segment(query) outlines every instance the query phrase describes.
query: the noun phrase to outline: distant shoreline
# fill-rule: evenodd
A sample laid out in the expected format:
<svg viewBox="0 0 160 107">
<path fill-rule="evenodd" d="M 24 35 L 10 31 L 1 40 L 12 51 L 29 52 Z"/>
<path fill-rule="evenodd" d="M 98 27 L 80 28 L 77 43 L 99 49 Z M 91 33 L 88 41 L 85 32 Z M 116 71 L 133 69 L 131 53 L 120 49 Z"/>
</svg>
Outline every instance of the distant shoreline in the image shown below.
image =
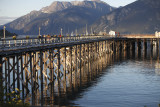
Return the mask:
<svg viewBox="0 0 160 107">
<path fill-rule="evenodd" d="M 120 37 L 135 38 L 156 38 L 158 38 L 154 36 L 156 35 L 152 34 L 126 34 L 124 35 L 120 35 Z"/>
</svg>

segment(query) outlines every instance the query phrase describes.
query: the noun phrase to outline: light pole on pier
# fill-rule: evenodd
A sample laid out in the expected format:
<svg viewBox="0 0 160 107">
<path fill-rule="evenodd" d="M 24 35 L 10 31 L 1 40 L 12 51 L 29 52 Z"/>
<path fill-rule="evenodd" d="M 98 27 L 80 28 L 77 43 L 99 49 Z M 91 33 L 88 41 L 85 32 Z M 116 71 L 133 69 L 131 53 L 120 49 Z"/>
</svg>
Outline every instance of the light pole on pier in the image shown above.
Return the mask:
<svg viewBox="0 0 160 107">
<path fill-rule="evenodd" d="M 39 35 L 40 37 L 40 32 L 41 28 L 39 26 Z"/>
<path fill-rule="evenodd" d="M 86 23 L 86 36 L 88 36 L 87 25 Z"/>
<path fill-rule="evenodd" d="M 4 40 L 5 38 L 5 29 L 6 27 L 4 25 L 3 29 L 4 35 Z"/>
<path fill-rule="evenodd" d="M 63 29 L 61 27 L 61 37 L 62 35 L 62 31 Z"/>
</svg>

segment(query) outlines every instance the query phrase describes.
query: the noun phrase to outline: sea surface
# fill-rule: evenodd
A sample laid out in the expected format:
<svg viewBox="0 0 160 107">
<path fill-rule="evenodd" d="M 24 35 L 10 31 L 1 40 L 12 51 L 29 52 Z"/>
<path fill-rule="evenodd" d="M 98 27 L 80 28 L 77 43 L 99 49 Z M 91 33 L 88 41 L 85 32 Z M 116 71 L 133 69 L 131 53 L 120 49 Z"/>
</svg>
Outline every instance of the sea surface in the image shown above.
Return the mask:
<svg viewBox="0 0 160 107">
<path fill-rule="evenodd" d="M 160 68 L 156 68 L 159 63 L 160 62 L 154 61 L 150 62 L 150 60 L 140 60 L 126 59 L 128 60 L 117 62 L 116 62 L 112 65 L 111 65 L 103 71 L 103 75 L 96 80 L 94 84 L 90 87 L 85 89 L 84 92 L 79 94 L 75 100 L 71 101 L 73 103 L 78 106 L 89 107 L 145 107 L 143 106 L 152 107 L 158 107 L 158 104 L 160 104 Z"/>
</svg>

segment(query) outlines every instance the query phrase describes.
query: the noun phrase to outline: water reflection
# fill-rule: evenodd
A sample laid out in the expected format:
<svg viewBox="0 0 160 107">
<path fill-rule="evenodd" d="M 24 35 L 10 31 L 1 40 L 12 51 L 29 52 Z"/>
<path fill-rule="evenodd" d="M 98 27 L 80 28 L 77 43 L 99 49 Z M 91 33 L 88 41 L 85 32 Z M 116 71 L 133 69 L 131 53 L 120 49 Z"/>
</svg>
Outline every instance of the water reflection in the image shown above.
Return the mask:
<svg viewBox="0 0 160 107">
<path fill-rule="evenodd" d="M 76 80 L 77 84 L 71 84 L 68 88 L 67 86 L 67 91 L 65 91 L 62 89 L 60 94 L 59 96 L 55 95 L 54 105 L 68 106 L 70 105 L 75 106 L 77 105 L 72 102 L 72 101 L 78 98 L 83 97 L 81 93 L 84 93 L 82 92 L 87 91 L 88 88 L 93 86 L 97 84 L 98 80 L 97 82 L 97 79 L 104 74 L 103 73 L 102 71 L 105 70 L 103 69 L 112 64 L 113 64 L 113 59 L 112 61 L 113 55 L 111 54 L 107 54 L 103 57 L 100 57 L 100 59 L 96 61 L 92 62 L 90 61 L 88 65 L 88 63 L 83 66 L 82 69 L 81 80 L 80 82 L 77 78 Z M 54 94 L 56 94 L 55 92 Z"/>
<path fill-rule="evenodd" d="M 108 107 L 144 107 L 145 105 L 148 107 L 159 107 L 160 101 L 160 83 L 159 85 L 160 79 L 159 74 L 160 68 L 159 55 L 159 51 L 157 47 L 153 47 L 153 50 L 152 50 L 148 48 L 147 50 L 143 51 L 144 48 L 140 48 L 142 49 L 137 52 L 138 51 L 131 51 L 117 52 L 116 54 L 112 54 L 110 58 L 111 58 L 112 62 L 103 70 L 101 71 L 100 75 L 96 80 L 97 82 L 84 90 L 87 90 L 79 95 L 84 95 L 79 98 L 78 95 L 76 99 L 72 100 L 75 104 L 76 105 L 87 107 L 88 106 L 103 107 L 107 106 Z"/>
<path fill-rule="evenodd" d="M 106 96 L 103 97 L 103 94 L 106 94 L 105 90 L 103 90 L 103 86 L 104 84 L 101 86 L 99 84 L 104 83 L 105 80 L 102 80 L 102 78 L 109 74 L 110 75 L 117 71 L 122 72 L 126 69 L 127 70 L 128 69 L 132 71 L 132 73 L 128 74 L 125 70 L 127 77 L 125 78 L 120 74 L 118 75 L 125 79 L 123 81 L 130 81 L 130 76 L 135 76 L 131 74 L 134 73 L 138 74 L 133 78 L 134 79 L 138 80 L 139 76 L 138 75 L 140 73 L 147 75 L 153 75 L 159 73 L 160 70 L 158 69 L 157 65 L 160 65 L 159 61 L 159 57 L 157 57 L 157 51 L 155 48 L 157 47 L 153 48 L 153 54 L 151 50 L 147 50 L 147 53 L 144 53 L 143 48 L 140 51 L 140 53 L 136 53 L 136 51 L 130 51 L 130 50 L 122 52 L 119 51 L 114 54 L 106 54 L 105 56 L 94 62 L 89 62 L 91 63 L 85 65 L 82 72 L 82 78 L 81 85 L 76 88 L 69 89 L 69 90 L 73 90 L 67 93 L 63 93 L 68 95 L 65 100 L 63 98 L 65 97 L 61 97 L 61 101 L 63 101 L 59 103 L 55 103 L 58 105 L 71 106 L 97 106 L 101 106 L 110 105 L 110 107 L 119 106 L 119 105 L 123 105 L 123 107 L 133 106 L 135 102 L 131 103 L 133 101 L 131 100 L 136 101 L 135 103 L 136 107 L 145 106 L 145 102 L 143 106 L 143 100 L 139 101 L 136 100 L 126 96 L 125 100 L 123 101 L 128 101 L 128 105 L 127 106 L 127 102 L 122 103 L 118 101 L 117 100 L 117 105 L 115 101 L 108 102 L 104 102 L 102 103 L 99 98 L 98 100 L 96 97 L 97 94 L 98 93 L 102 94 L 101 99 L 103 102 L 103 98 L 104 99 L 110 97 L 110 95 L 114 98 L 112 99 L 117 99 L 121 97 L 121 92 L 113 93 L 111 93 L 114 91 L 110 90 L 108 92 L 113 94 L 106 95 L 109 96 L 106 98 Z M 124 95 L 127 92 L 125 88 L 126 87 L 118 87 L 119 85 L 116 87 L 118 91 L 122 90 L 125 91 Z M 117 68 L 120 66 L 124 66 L 124 68 L 122 67 L 121 69 L 113 70 L 110 72 L 105 69 L 113 69 Z M 96 87 L 97 89 L 97 85 L 99 86 L 96 94 L 92 92 L 92 88 Z M 133 93 L 136 94 L 143 94 L 143 88 L 140 88 L 138 93 Z M 109 85 L 110 88 L 113 89 L 112 85 Z M 154 79 L 152 77 L 150 78 L 146 77 L 146 78 L 150 79 Z M 148 95 L 146 90 L 145 94 L 146 92 L 148 98 L 150 96 Z M 111 80 L 109 84 L 113 84 Z M 139 87 L 140 87 L 141 83 L 138 83 Z M 129 64 L 127 63 L 132 63 L 136 65 Z M 93 101 L 95 105 L 92 105 L 91 102 L 93 103 Z M 142 83 L 143 79 L 139 81 Z M 88 92 L 87 96 L 84 94 Z M 137 95 L 137 97 L 142 97 L 140 96 Z M 134 85 L 130 87 L 133 87 L 134 89 Z M 155 95 L 153 94 L 152 98 Z M 135 72 L 135 68 L 137 71 Z M 105 78 L 109 78 L 108 76 Z M 154 81 L 152 80 L 152 82 L 156 82 Z M 137 84 L 136 80 L 135 84 Z M 92 93 L 93 95 L 89 95 Z M 134 83 L 133 80 L 131 81 Z M 158 103 L 157 101 L 157 106 L 159 102 Z M 128 65 L 128 67 L 125 66 Z M 153 67 L 157 66 L 156 67 L 156 68 Z M 125 86 L 129 87 L 126 85 L 125 85 Z M 102 87 L 102 89 L 99 88 Z M 127 95 L 130 96 L 130 95 L 131 94 Z M 80 100 L 84 99 L 83 100 L 83 101 Z M 140 103 L 141 101 L 142 105 Z M 136 103 L 139 102 L 138 104 Z M 86 98 L 86 102 L 85 101 Z"/>
</svg>

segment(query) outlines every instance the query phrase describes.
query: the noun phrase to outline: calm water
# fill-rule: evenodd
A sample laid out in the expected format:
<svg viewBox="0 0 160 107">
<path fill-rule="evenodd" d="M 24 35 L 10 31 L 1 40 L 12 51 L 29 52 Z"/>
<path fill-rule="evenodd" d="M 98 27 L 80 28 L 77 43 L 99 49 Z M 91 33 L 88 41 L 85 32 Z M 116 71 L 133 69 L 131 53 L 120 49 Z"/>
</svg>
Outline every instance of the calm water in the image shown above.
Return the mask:
<svg viewBox="0 0 160 107">
<path fill-rule="evenodd" d="M 106 72 L 102 74 L 105 74 L 99 78 L 97 83 L 85 90 L 85 92 L 81 93 L 77 99 L 73 101 L 72 102 L 80 106 L 91 107 L 119 107 L 143 107 L 146 105 L 149 107 L 157 107 L 160 102 L 160 69 L 154 68 L 157 63 L 156 61 L 152 62 L 152 64 L 148 61 L 127 60 L 123 62 L 117 62 L 113 65 L 109 66 L 108 68 L 103 71 Z"/>
<path fill-rule="evenodd" d="M 88 87 L 83 89 L 83 91 L 75 97 L 76 98 L 70 101 L 70 102 L 72 106 L 93 107 L 145 107 L 143 106 L 152 107 L 159 107 L 160 101 L 160 66 L 159 57 L 157 57 L 155 52 L 152 54 L 148 52 L 146 56 L 142 53 L 138 55 L 133 55 L 135 57 L 128 57 L 124 55 L 117 57 L 119 58 L 113 57 L 115 58 L 113 62 L 101 72 L 100 76 L 94 80 L 89 83 L 93 84 Z"/>
</svg>

